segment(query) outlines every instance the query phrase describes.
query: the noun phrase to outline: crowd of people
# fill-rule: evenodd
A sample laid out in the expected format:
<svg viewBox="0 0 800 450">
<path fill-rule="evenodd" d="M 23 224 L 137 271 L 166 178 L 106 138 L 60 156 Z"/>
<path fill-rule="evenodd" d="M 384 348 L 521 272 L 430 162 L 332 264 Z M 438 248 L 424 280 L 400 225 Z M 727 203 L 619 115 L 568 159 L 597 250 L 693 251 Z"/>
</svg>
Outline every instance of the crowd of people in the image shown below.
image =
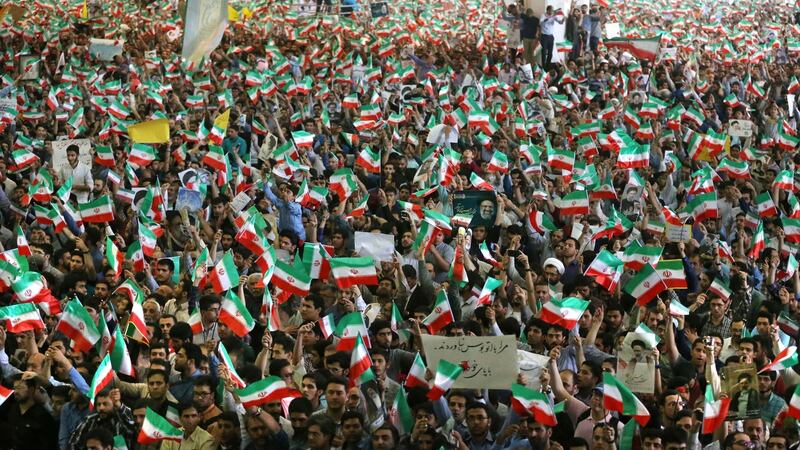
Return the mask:
<svg viewBox="0 0 800 450">
<path fill-rule="evenodd" d="M 84 1 L 20 0 L 0 7 L 0 221 L 0 449 L 75 449 L 548 450 L 786 450 L 800 443 L 800 368 L 798 364 L 800 204 L 796 179 L 800 36 L 796 4 L 780 1 L 579 1 L 568 10 L 487 0 L 363 2 L 228 1 L 228 24 L 220 43 L 200 60 L 182 59 L 185 1 Z M 460 362 L 427 358 L 422 335 L 458 338 L 514 336 L 520 356 L 537 363 L 502 389 L 459 388 Z"/>
</svg>

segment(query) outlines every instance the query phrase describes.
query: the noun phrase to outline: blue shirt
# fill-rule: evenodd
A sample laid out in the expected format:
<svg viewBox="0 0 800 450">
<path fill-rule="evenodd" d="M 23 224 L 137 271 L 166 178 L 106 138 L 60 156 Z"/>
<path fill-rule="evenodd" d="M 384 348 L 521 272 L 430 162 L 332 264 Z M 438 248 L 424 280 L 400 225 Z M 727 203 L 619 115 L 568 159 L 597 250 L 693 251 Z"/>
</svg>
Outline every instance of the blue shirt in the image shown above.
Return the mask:
<svg viewBox="0 0 800 450">
<path fill-rule="evenodd" d="M 287 202 L 277 197 L 272 191 L 269 185 L 265 185 L 265 194 L 270 201 L 279 209 L 279 222 L 278 224 L 279 230 L 291 230 L 295 232 L 300 240 L 306 241 L 306 234 L 302 222 L 302 208 L 300 204 L 296 202 Z"/>
<path fill-rule="evenodd" d="M 68 450 L 70 438 L 80 422 L 89 415 L 88 405 L 82 408 L 77 407 L 73 402 L 67 402 L 61 410 L 60 419 L 58 440 L 59 442 L 59 450 Z"/>
</svg>

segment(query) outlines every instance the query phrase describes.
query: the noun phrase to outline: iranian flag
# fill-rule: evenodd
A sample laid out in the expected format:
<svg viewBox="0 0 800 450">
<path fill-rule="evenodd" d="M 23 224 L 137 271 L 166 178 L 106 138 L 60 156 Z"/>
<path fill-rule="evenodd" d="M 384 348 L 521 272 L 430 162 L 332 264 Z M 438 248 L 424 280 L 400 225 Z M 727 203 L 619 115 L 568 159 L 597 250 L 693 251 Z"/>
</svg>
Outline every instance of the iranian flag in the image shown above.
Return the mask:
<svg viewBox="0 0 800 450">
<path fill-rule="evenodd" d="M 469 179 L 472 186 L 479 190 L 494 191 L 494 187 L 483 179 L 476 172 L 472 172 Z"/>
<path fill-rule="evenodd" d="M 35 304 L 31 303 L 22 303 L 4 307 L 0 307 L 0 322 L 3 322 L 6 330 L 11 333 L 20 333 L 32 330 L 45 330 L 45 325 Z"/>
<path fill-rule="evenodd" d="M 608 48 L 617 48 L 629 52 L 635 57 L 640 60 L 644 60 L 655 61 L 658 54 L 661 38 L 656 36 L 655 38 L 645 39 L 638 39 L 616 38 L 603 40 L 603 45 Z"/>
<path fill-rule="evenodd" d="M 431 245 L 435 242 L 437 236 L 443 232 L 428 219 L 421 220 L 421 222 L 413 248 L 416 250 L 423 247 L 423 255 L 426 254 Z"/>
<path fill-rule="evenodd" d="M 257 382 L 251 384 L 242 389 L 237 389 L 236 392 L 243 406 L 246 408 L 254 407 L 268 403 L 280 401 L 286 398 L 296 398 L 302 396 L 298 391 L 287 386 L 283 379 L 277 376 L 270 376 Z"/>
<path fill-rule="evenodd" d="M 362 216 L 367 212 L 367 204 L 370 196 L 365 196 L 349 213 L 346 217 L 351 218 L 355 217 Z"/>
<path fill-rule="evenodd" d="M 371 369 L 372 361 L 359 333 L 356 340 L 355 346 L 351 355 L 349 374 L 350 387 L 359 386 L 365 382 L 372 380 L 375 380 L 375 375 Z"/>
<path fill-rule="evenodd" d="M 685 316 L 689 314 L 690 310 L 679 301 L 677 299 L 673 299 L 669 305 L 670 315 L 675 316 Z"/>
<path fill-rule="evenodd" d="M 214 120 L 211 132 L 208 136 L 209 141 L 217 145 L 221 145 L 228 127 L 230 115 L 230 109 L 228 109 L 214 119 Z"/>
<path fill-rule="evenodd" d="M 272 278 L 272 284 L 284 291 L 302 297 L 308 296 L 310 290 L 311 278 L 303 264 L 299 263 L 300 259 L 296 257 L 297 264 L 291 265 L 280 260 L 275 260 L 275 269 Z"/>
<path fill-rule="evenodd" d="M 792 337 L 796 337 L 800 331 L 800 324 L 791 317 L 785 312 L 781 312 L 777 320 L 777 323 L 780 329 L 786 334 Z"/>
<path fill-rule="evenodd" d="M 145 167 L 157 159 L 156 151 L 151 145 L 136 143 L 131 148 L 128 157 L 128 163 L 141 167 Z"/>
<path fill-rule="evenodd" d="M 219 342 L 217 353 L 219 357 L 221 363 L 227 370 L 230 376 L 232 381 L 237 388 L 244 388 L 247 384 L 238 374 L 227 350 L 223 343 Z"/>
<path fill-rule="evenodd" d="M 322 244 L 306 242 L 303 248 L 303 256 L 302 260 L 304 265 L 307 269 L 311 279 L 316 279 L 327 280 L 331 271 L 329 260 L 333 252 L 333 248 Z"/>
<path fill-rule="evenodd" d="M 727 396 L 723 398 L 716 400 L 713 394 L 713 389 L 710 383 L 706 386 L 703 421 L 702 428 L 702 434 L 710 434 L 717 430 L 724 422 L 728 412 L 731 401 L 731 398 Z"/>
<path fill-rule="evenodd" d="M 114 168 L 115 164 L 114 154 L 112 148 L 109 146 L 97 146 L 95 150 L 96 154 L 94 160 L 96 164 L 109 168 Z"/>
<path fill-rule="evenodd" d="M 481 242 L 479 247 L 481 255 L 485 261 L 489 263 L 493 266 L 499 269 L 503 270 L 503 264 L 495 259 L 492 255 L 490 250 L 485 241 Z"/>
<path fill-rule="evenodd" d="M 783 227 L 786 240 L 790 242 L 796 243 L 800 242 L 800 219 L 796 219 L 783 217 L 781 219 L 782 228 Z"/>
<path fill-rule="evenodd" d="M 758 213 L 761 218 L 764 218 L 778 215 L 778 211 L 775 205 L 769 192 L 765 191 L 758 195 L 756 198 Z"/>
<path fill-rule="evenodd" d="M 740 179 L 745 179 L 750 178 L 750 173 L 747 161 L 737 161 L 731 160 L 725 157 L 720 162 L 717 170 L 720 172 L 727 172 L 729 177 L 729 178 Z"/>
<path fill-rule="evenodd" d="M 796 388 L 794 392 L 788 405 L 788 409 L 787 414 L 791 417 L 798 419 L 800 419 L 800 383 Z"/>
<path fill-rule="evenodd" d="M 550 145 L 546 145 L 547 151 L 547 160 L 548 164 L 551 168 L 572 171 L 575 161 L 576 156 L 574 152 L 566 149 L 553 149 Z"/>
<path fill-rule="evenodd" d="M 122 273 L 122 268 L 124 256 L 111 239 L 109 235 L 106 238 L 106 258 L 108 262 L 110 268 L 114 271 L 115 275 L 115 279 L 120 277 Z"/>
<path fill-rule="evenodd" d="M 593 279 L 610 292 L 615 291 L 624 270 L 624 262 L 604 248 L 593 260 L 587 269 L 584 275 Z"/>
<path fill-rule="evenodd" d="M 484 285 L 478 298 L 477 305 L 489 305 L 492 303 L 494 296 L 493 292 L 503 284 L 503 282 L 492 277 L 488 277 Z"/>
<path fill-rule="evenodd" d="M 668 288 L 661 279 L 658 273 L 651 265 L 648 264 L 643 266 L 635 276 L 628 281 L 622 290 L 635 298 L 637 305 L 643 306 L 648 304 L 652 300 L 660 293 Z"/>
<path fill-rule="evenodd" d="M 532 415 L 537 422 L 551 427 L 557 425 L 556 416 L 548 396 L 544 393 L 530 389 L 525 386 L 516 383 L 511 385 L 512 399 L 512 408 L 519 416 Z"/>
<path fill-rule="evenodd" d="M 674 260 L 659 260 L 656 266 L 656 270 L 664 283 L 669 289 L 688 289 L 683 263 L 679 258 Z"/>
<path fill-rule="evenodd" d="M 34 154 L 26 149 L 20 149 L 12 152 L 12 157 L 15 165 L 14 170 L 17 171 L 21 171 L 39 161 L 39 157 Z"/>
<path fill-rule="evenodd" d="M 641 246 L 633 244 L 627 248 L 623 254 L 623 258 L 626 268 L 629 268 L 635 271 L 639 271 L 646 265 L 655 265 L 659 261 L 664 248 L 657 246 Z"/>
<path fill-rule="evenodd" d="M 335 332 L 336 328 L 335 321 L 333 314 L 332 313 L 325 316 L 318 320 L 318 324 L 321 331 L 323 335 L 324 339 L 328 339 Z"/>
<path fill-rule="evenodd" d="M 690 202 L 686 204 L 684 211 L 690 213 L 694 218 L 695 223 L 700 222 L 709 218 L 714 218 L 718 217 L 717 202 L 717 196 L 715 192 L 709 192 L 696 195 Z"/>
<path fill-rule="evenodd" d="M 726 301 L 729 299 L 732 292 L 728 285 L 720 278 L 716 277 L 713 281 L 709 287 L 709 291 L 714 294 Z"/>
<path fill-rule="evenodd" d="M 94 400 L 99 393 L 114 380 L 114 373 L 111 362 L 110 354 L 107 354 L 96 370 L 88 393 L 90 410 L 93 410 L 94 404 Z"/>
<path fill-rule="evenodd" d="M 14 390 L 10 388 L 7 388 L 3 386 L 0 386 L 0 405 L 1 405 L 9 398 L 14 395 Z M 413 425 L 413 421 L 412 419 L 412 423 Z"/>
<path fill-rule="evenodd" d="M 255 321 L 247 309 L 244 302 L 232 291 L 229 290 L 223 298 L 219 315 L 219 320 L 229 328 L 240 338 L 250 332 L 255 327 Z"/>
<path fill-rule="evenodd" d="M 209 145 L 207 153 L 204 156 L 201 162 L 202 163 L 218 171 L 226 171 L 226 162 L 224 150 L 220 146 L 214 145 Z"/>
<path fill-rule="evenodd" d="M 763 227 L 763 221 L 759 221 L 754 234 L 751 241 L 750 249 L 748 255 L 752 258 L 757 259 L 766 246 L 766 245 Z"/>
<path fill-rule="evenodd" d="M 183 432 L 179 429 L 175 427 L 166 419 L 148 407 L 147 406 L 144 422 L 137 438 L 137 443 L 144 445 L 153 444 L 164 440 L 168 441 L 172 441 L 180 443 L 183 439 Z"/>
<path fill-rule="evenodd" d="M 372 257 L 344 257 L 340 258 L 331 258 L 329 261 L 332 273 L 337 285 L 341 290 L 356 285 L 378 285 L 378 279 L 374 261 Z"/>
<path fill-rule="evenodd" d="M 582 190 L 576 190 L 564 196 L 559 202 L 560 214 L 564 216 L 569 215 L 589 214 L 589 204 L 588 191 Z"/>
<path fill-rule="evenodd" d="M 649 145 L 641 145 L 634 143 L 621 149 L 617 161 L 617 167 L 630 169 L 631 168 L 643 168 L 648 166 L 649 162 L 649 152 L 650 148 Z"/>
<path fill-rule="evenodd" d="M 454 318 L 448 297 L 444 289 L 441 289 L 437 294 L 433 310 L 423 321 L 423 325 L 427 326 L 431 335 L 437 334 L 441 329 L 454 322 Z"/>
<path fill-rule="evenodd" d="M 787 369 L 799 363 L 798 362 L 797 346 L 790 346 L 785 348 L 780 352 L 776 356 L 771 362 L 763 367 L 758 373 L 763 373 L 769 371 L 779 371 L 783 369 Z"/>
<path fill-rule="evenodd" d="M 20 225 L 17 225 L 16 230 L 16 239 L 17 249 L 20 256 L 31 256 L 32 254 L 26 238 L 24 233 Z"/>
<path fill-rule="evenodd" d="M 236 287 L 239 285 L 239 275 L 233 260 L 232 254 L 229 250 L 212 270 L 209 274 L 209 277 L 215 292 L 219 294 Z"/>
<path fill-rule="evenodd" d="M 397 393 L 393 404 L 388 412 L 390 422 L 399 432 L 401 436 L 409 435 L 412 431 L 414 426 L 414 417 L 407 401 L 405 390 L 401 388 Z"/>
<path fill-rule="evenodd" d="M 114 221 L 113 204 L 108 194 L 86 203 L 78 205 L 79 212 L 83 222 L 88 223 L 102 223 Z"/>
<path fill-rule="evenodd" d="M 368 172 L 378 174 L 381 172 L 381 158 L 380 151 L 373 151 L 369 146 L 365 146 L 360 152 L 356 161 L 356 165 L 364 168 Z"/>
<path fill-rule="evenodd" d="M 419 352 L 418 351 L 404 383 L 404 387 L 411 388 L 416 386 L 423 387 L 427 387 L 428 383 L 425 377 L 427 369 Z"/>
<path fill-rule="evenodd" d="M 438 362 L 433 386 L 426 396 L 432 401 L 436 401 L 444 395 L 452 386 L 464 370 L 459 366 L 443 359 Z"/>
<path fill-rule="evenodd" d="M 311 148 L 313 144 L 314 138 L 314 134 L 312 134 L 302 130 L 298 131 L 292 131 L 292 138 L 296 147 L 299 148 Z"/>
<path fill-rule="evenodd" d="M 603 372 L 603 378 L 604 392 L 603 405 L 607 410 L 620 412 L 623 415 L 632 416 L 637 423 L 644 427 L 648 422 L 650 418 L 650 414 L 648 410 L 634 394 L 627 387 L 608 372 Z"/>
<path fill-rule="evenodd" d="M 550 217 L 541 211 L 534 210 L 530 213 L 528 218 L 530 226 L 533 230 L 540 234 L 550 231 L 555 231 L 557 228 Z"/>
<path fill-rule="evenodd" d="M 56 328 L 56 330 L 63 333 L 73 341 L 73 349 L 77 351 L 88 352 L 97 342 L 102 337 L 92 318 L 83 306 L 77 299 L 70 300 L 62 314 L 61 319 Z"/>
<path fill-rule="evenodd" d="M 541 319 L 545 322 L 554 325 L 559 325 L 569 330 L 573 328 L 583 313 L 589 305 L 589 302 L 575 297 L 569 297 L 562 299 L 552 299 L 542 305 Z"/>
<path fill-rule="evenodd" d="M 350 351 L 355 347 L 356 339 L 360 336 L 368 348 L 371 347 L 368 332 L 361 313 L 357 311 L 345 315 L 338 322 L 334 335 L 338 337 L 339 341 L 336 347 L 337 351 Z"/>
<path fill-rule="evenodd" d="M 115 327 L 111 342 L 109 356 L 110 354 L 112 367 L 116 372 L 131 376 L 135 376 L 135 372 L 128 349 L 123 336 L 120 325 L 115 326 Z"/>
<path fill-rule="evenodd" d="M 505 154 L 501 152 L 496 150 L 493 154 L 488 166 L 487 169 L 490 172 L 495 172 L 504 173 L 508 172 L 509 168 L 509 163 L 508 158 Z"/>
</svg>

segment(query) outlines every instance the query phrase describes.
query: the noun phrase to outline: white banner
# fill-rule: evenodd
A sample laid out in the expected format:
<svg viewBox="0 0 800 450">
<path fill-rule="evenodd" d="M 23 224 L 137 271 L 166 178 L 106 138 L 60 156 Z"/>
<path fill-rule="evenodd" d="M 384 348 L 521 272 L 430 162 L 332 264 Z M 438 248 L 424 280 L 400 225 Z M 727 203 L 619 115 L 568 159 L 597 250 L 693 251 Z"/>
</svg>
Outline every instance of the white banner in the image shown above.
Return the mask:
<svg viewBox="0 0 800 450">
<path fill-rule="evenodd" d="M 187 0 L 185 28 L 182 51 L 182 57 L 197 64 L 204 57 L 209 55 L 220 43 L 228 22 L 228 9 L 227 0 Z"/>
<path fill-rule="evenodd" d="M 483 389 L 509 389 L 511 385 L 516 382 L 518 372 L 516 340 L 514 336 L 478 336 L 446 337 L 426 335 L 421 336 L 427 359 L 428 367 L 434 374 L 440 360 L 444 359 L 463 368 L 463 372 L 456 381 L 452 388 Z"/>
<path fill-rule="evenodd" d="M 66 149 L 71 145 L 77 145 L 79 148 L 79 154 L 78 158 L 80 163 L 85 164 L 91 167 L 92 163 L 91 141 L 88 139 L 63 139 L 61 140 L 51 141 L 52 155 L 52 162 L 54 170 L 58 170 L 66 164 L 68 164 L 66 153 Z"/>
<path fill-rule="evenodd" d="M 355 232 L 354 248 L 357 253 L 362 256 L 371 256 L 375 261 L 384 262 L 392 262 L 395 249 L 394 236 L 386 234 L 363 232 Z"/>
</svg>

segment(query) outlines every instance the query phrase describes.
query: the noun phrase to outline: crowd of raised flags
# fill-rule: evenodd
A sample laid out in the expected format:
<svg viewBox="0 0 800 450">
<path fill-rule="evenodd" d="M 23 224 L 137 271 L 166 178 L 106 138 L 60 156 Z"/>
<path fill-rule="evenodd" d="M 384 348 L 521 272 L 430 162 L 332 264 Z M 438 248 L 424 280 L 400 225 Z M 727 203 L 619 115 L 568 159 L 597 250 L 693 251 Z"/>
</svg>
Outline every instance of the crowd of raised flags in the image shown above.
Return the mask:
<svg viewBox="0 0 800 450">
<path fill-rule="evenodd" d="M 632 450 L 638 448 L 796 449 L 800 427 L 800 368 L 796 346 L 800 325 L 798 137 L 796 102 L 800 48 L 800 7 L 789 2 L 637 1 L 578 2 L 570 12 L 481 0 L 390 2 L 388 15 L 373 17 L 368 2 L 336 4 L 260 0 L 128 2 L 25 0 L 0 6 L 0 146 L 0 325 L 0 448 L 209 449 Z M 430 369 L 420 333 L 453 337 L 515 335 L 519 351 L 541 355 L 537 381 L 522 375 L 506 389 L 455 389 L 469 363 L 454 355 Z M 616 374 L 624 338 L 630 331 L 654 356 L 654 393 L 637 392 Z M 558 62 L 524 59 L 523 44 L 532 13 L 542 20 L 564 15 L 569 37 L 555 43 Z M 462 190 L 489 193 L 495 212 L 489 223 L 456 205 Z M 355 246 L 359 233 L 379 233 L 394 240 L 393 256 L 380 258 L 382 249 Z M 758 389 L 740 392 L 730 375 L 737 366 L 752 372 Z M 588 39 L 619 29 L 591 52 Z M 735 415 L 755 401 L 762 415 Z M 64 139 L 73 144 L 56 153 L 53 142 Z"/>
</svg>

